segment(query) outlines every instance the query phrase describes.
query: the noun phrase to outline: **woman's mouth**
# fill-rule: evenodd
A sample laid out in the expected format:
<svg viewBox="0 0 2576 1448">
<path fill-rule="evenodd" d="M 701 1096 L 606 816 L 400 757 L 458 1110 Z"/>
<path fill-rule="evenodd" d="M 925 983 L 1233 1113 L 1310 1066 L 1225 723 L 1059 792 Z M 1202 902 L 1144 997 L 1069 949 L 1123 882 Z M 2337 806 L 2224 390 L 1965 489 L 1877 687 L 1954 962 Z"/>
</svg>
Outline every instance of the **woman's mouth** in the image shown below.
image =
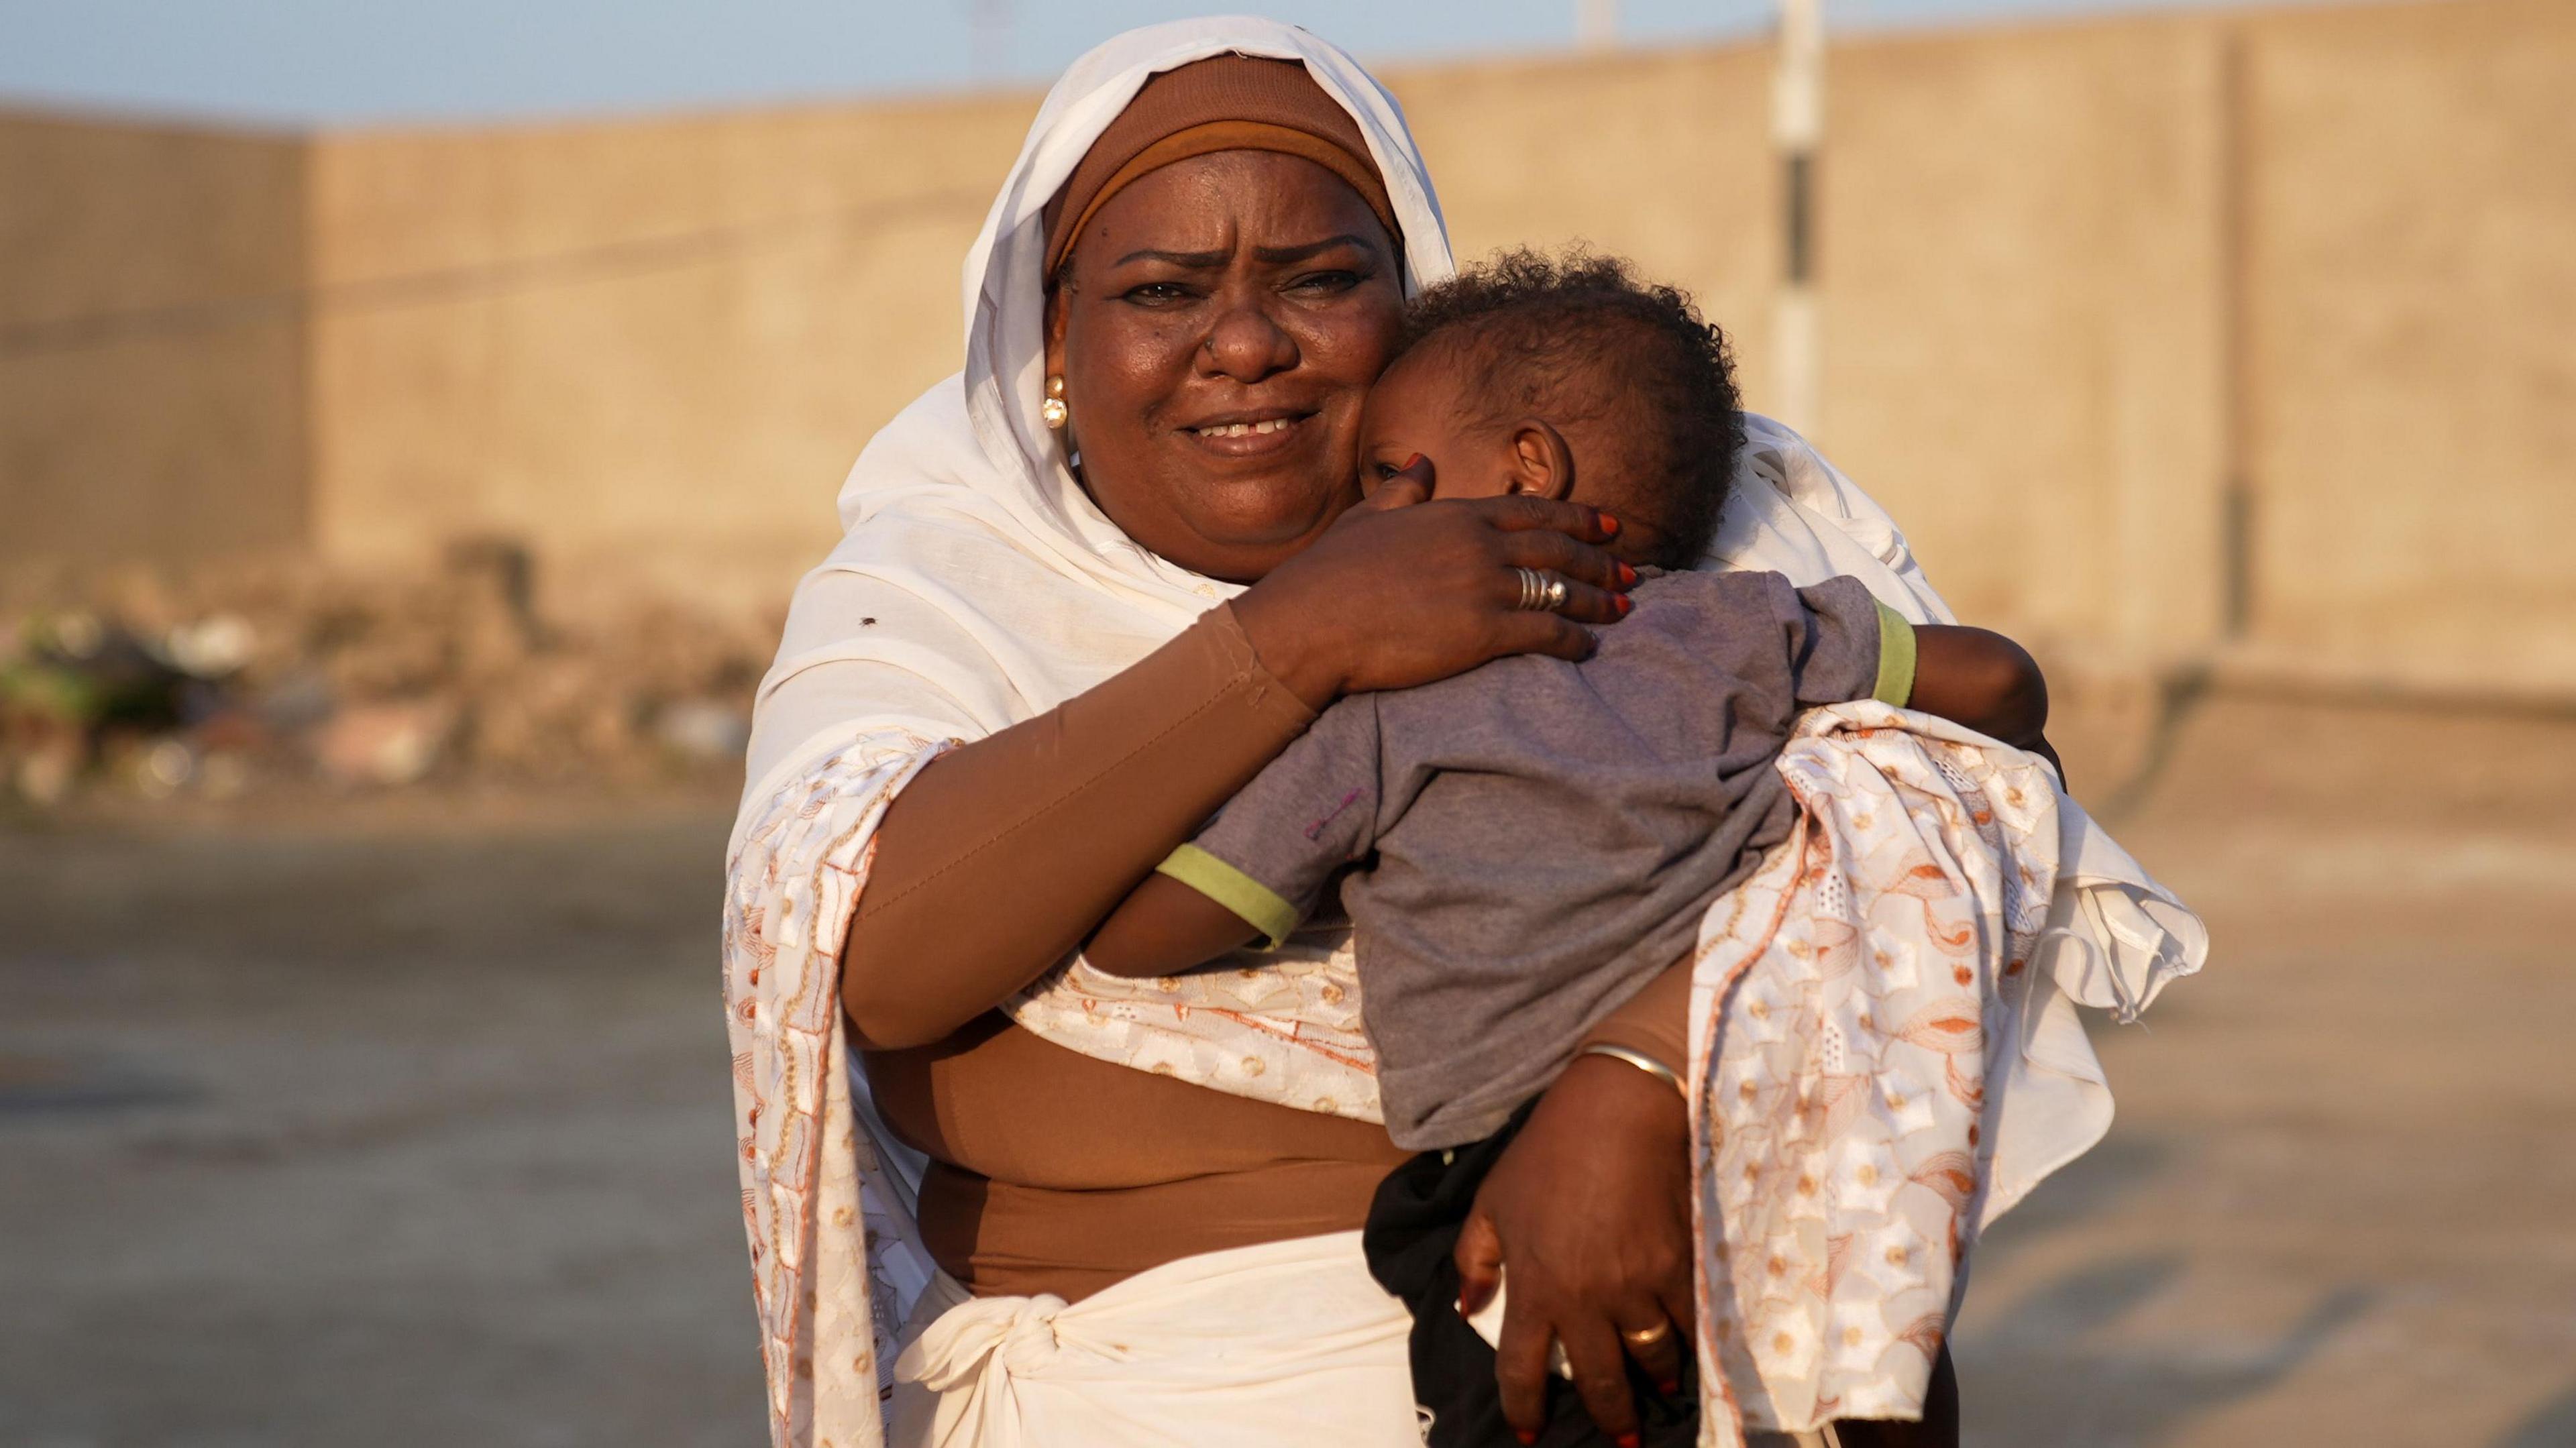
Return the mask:
<svg viewBox="0 0 2576 1448">
<path fill-rule="evenodd" d="M 1208 451 L 1231 457 L 1253 456 L 1279 450 L 1294 442 L 1300 430 L 1315 414 L 1220 419 L 1181 429 L 1183 433 Z"/>
</svg>

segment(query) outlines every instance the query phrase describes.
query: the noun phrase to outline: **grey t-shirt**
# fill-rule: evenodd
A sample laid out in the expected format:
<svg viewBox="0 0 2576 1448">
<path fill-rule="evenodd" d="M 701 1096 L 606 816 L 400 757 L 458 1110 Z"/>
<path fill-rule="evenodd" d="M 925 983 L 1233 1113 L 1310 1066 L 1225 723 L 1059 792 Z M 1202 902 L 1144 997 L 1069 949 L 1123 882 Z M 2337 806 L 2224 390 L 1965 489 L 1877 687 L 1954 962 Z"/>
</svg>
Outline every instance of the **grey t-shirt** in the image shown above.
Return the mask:
<svg viewBox="0 0 2576 1448">
<path fill-rule="evenodd" d="M 1386 1124 L 1396 1144 L 1416 1151 L 1455 1146 L 1487 1136 L 1560 1072 L 1589 1030 L 1693 946 L 1704 910 L 1787 834 L 1793 806 L 1773 765 L 1801 709 L 1877 695 L 1902 705 L 1912 684 L 1912 631 L 1849 577 L 1798 590 L 1777 573 L 1683 573 L 1651 577 L 1633 591 L 1636 607 L 1583 663 L 1520 655 L 1421 688 L 1352 696 L 1336 703 L 1161 868 L 1241 914 L 1276 940 L 1325 901 L 1335 883 L 1356 931 L 1365 1025 L 1376 1049 Z"/>
</svg>

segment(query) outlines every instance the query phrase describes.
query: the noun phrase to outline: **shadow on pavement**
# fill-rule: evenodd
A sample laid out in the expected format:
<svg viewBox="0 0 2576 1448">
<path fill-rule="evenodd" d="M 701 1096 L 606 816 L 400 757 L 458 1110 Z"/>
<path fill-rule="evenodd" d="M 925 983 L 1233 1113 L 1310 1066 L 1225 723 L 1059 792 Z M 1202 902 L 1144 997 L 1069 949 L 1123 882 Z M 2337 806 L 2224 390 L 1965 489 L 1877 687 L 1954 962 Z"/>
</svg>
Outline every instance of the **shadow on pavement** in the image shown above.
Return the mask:
<svg viewBox="0 0 2576 1448">
<path fill-rule="evenodd" d="M 2563 1448 L 2576 1442 L 2576 1383 L 2572 1383 L 2558 1397 L 2543 1405 L 2530 1417 L 2495 1441 L 2493 1448 Z"/>
<path fill-rule="evenodd" d="M 1963 1349 L 1986 1364 L 1964 1396 L 1965 1432 L 1970 1441 L 1993 1443 L 2080 1443 L 2099 1448 L 2157 1444 L 2192 1419 L 2261 1393 L 2288 1376 L 2370 1309 L 2378 1293 L 2354 1284 L 2328 1291 L 2273 1340 L 2249 1347 L 2143 1342 L 2129 1338 L 2097 1343 L 2095 1339 L 2177 1281 L 2186 1268 L 2182 1256 L 2162 1253 L 2137 1256 L 2071 1271 L 2012 1305 L 2000 1320 L 1987 1323 Z"/>
</svg>

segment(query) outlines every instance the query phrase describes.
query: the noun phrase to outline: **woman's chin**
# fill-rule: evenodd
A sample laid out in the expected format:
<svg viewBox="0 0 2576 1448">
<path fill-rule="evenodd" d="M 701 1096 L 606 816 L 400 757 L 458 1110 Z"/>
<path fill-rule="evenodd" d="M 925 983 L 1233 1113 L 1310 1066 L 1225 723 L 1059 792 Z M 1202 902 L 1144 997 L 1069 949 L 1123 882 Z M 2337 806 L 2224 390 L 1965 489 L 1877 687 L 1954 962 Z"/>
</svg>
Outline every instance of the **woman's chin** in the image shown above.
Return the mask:
<svg viewBox="0 0 2576 1448">
<path fill-rule="evenodd" d="M 1271 506 L 1255 510 L 1199 509 L 1182 520 L 1194 539 L 1193 557 L 1165 555 L 1197 572 L 1228 581 L 1250 583 L 1308 545 L 1358 497 L 1355 486 L 1344 496 L 1333 494 L 1307 500 L 1304 506 L 1289 510 Z"/>
</svg>

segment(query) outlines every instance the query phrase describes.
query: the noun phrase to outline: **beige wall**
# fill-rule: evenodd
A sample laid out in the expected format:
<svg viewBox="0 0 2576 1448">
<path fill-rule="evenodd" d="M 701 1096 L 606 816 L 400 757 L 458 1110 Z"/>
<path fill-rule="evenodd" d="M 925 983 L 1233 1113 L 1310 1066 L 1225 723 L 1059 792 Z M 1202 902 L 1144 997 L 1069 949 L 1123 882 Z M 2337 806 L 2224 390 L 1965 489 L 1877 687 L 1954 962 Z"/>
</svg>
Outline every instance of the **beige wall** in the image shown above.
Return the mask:
<svg viewBox="0 0 2576 1448">
<path fill-rule="evenodd" d="M 2576 571 L 2558 558 L 2576 513 L 2576 199 L 2576 9 L 2558 0 L 2465 0 L 2105 21 L 1853 40 L 1832 50 L 1819 219 L 1824 382 L 1819 440 L 1896 510 L 1962 611 L 2116 668 L 2193 662 L 2522 687 L 2576 687 Z M 774 602 L 832 538 L 831 493 L 866 436 L 958 360 L 957 264 L 1036 99 L 1034 95 L 483 130 L 326 134 L 305 145 L 21 123 L 0 130 L 0 173 L 79 186 L 76 225 L 0 197 L 0 258 L 40 257 L 0 274 L 0 327 L 300 287 L 301 305 L 209 312 L 194 325 L 0 354 L 0 529 L 91 548 L 143 497 L 244 498 L 242 536 L 292 532 L 349 561 L 420 556 L 465 533 L 510 533 L 538 546 L 555 580 L 638 580 L 724 602 Z M 1778 180 L 1767 142 L 1768 52 L 1740 47 L 1393 70 L 1466 258 L 1508 243 L 1588 240 L 1692 288 L 1735 336 L 1755 406 L 1772 396 Z M 2231 487 L 2251 500 L 2249 631 L 2229 636 Z"/>
<path fill-rule="evenodd" d="M 138 556 L 169 558 L 300 545 L 306 540 L 305 361 L 299 293 L 305 245 L 302 144 L 292 139 L 220 135 L 163 127 L 72 122 L 0 111 L 0 563 Z"/>
<path fill-rule="evenodd" d="M 2252 208 L 2248 233 L 2249 451 L 2258 509 L 2254 626 L 2270 663 L 2373 670 L 2393 659 L 2410 676 L 2493 689 L 2576 680 L 2576 351 L 2576 7 L 2553 0 L 2279 15 L 2250 29 L 2244 58 Z"/>
<path fill-rule="evenodd" d="M 960 361 L 957 266 L 1027 122 L 1028 99 L 1013 98 L 882 109 L 841 108 L 503 131 L 362 134 L 321 139 L 313 155 L 314 274 L 328 297 L 314 325 L 316 543 L 346 558 L 398 557 L 468 530 L 506 533 L 535 542 L 558 577 L 628 575 L 733 602 L 776 602 L 836 535 L 831 499 L 840 475 L 876 427 Z"/>
<path fill-rule="evenodd" d="M 1931 572 L 1965 615 L 2108 647 L 2119 655 L 2165 659 L 2213 636 L 2219 595 L 2214 538 L 2223 470 L 2217 63 L 2203 33 L 2172 23 L 2131 23 L 1872 42 L 1834 56 L 1821 193 L 1822 443 L 1899 514 Z"/>
</svg>

